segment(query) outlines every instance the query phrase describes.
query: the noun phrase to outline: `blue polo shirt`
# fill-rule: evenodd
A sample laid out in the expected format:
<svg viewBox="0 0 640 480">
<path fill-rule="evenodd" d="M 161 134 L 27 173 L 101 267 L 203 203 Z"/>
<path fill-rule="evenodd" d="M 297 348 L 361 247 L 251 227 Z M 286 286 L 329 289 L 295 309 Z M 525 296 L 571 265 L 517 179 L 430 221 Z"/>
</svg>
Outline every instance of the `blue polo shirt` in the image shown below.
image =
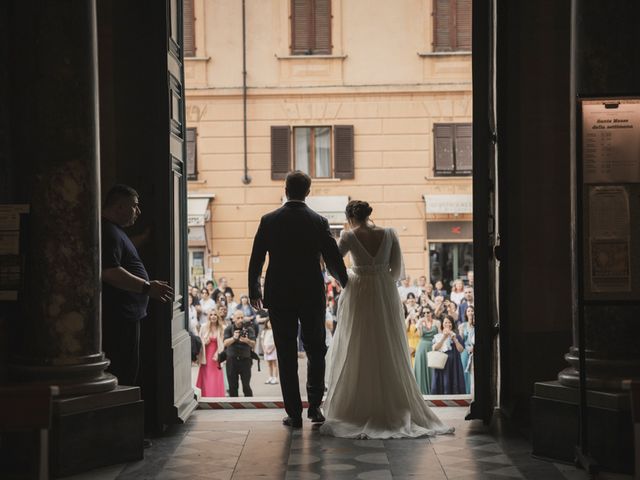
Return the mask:
<svg viewBox="0 0 640 480">
<path fill-rule="evenodd" d="M 102 269 L 121 267 L 130 273 L 148 281 L 149 277 L 137 250 L 127 235 L 121 227 L 103 218 L 102 223 Z M 102 309 L 103 317 L 116 320 L 137 321 L 147 316 L 148 296 L 143 294 L 131 292 L 117 288 L 103 282 L 102 303 Z"/>
</svg>

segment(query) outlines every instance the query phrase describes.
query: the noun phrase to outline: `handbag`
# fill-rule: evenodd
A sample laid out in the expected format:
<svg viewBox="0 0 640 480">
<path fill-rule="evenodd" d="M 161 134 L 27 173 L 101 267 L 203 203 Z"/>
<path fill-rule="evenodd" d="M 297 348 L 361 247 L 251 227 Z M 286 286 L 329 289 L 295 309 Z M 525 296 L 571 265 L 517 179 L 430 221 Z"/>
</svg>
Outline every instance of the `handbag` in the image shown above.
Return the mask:
<svg viewBox="0 0 640 480">
<path fill-rule="evenodd" d="M 429 368 L 440 369 L 444 369 L 448 358 L 447 354 L 443 352 L 435 350 L 426 352 L 427 358 L 427 364 Z"/>
</svg>

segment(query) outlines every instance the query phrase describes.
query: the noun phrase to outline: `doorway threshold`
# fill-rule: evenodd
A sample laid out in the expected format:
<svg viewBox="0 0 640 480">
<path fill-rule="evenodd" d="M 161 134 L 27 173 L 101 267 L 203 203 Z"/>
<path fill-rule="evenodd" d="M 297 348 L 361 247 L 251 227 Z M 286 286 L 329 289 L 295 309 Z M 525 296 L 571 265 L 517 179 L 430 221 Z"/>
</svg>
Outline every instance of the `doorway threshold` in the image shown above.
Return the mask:
<svg viewBox="0 0 640 480">
<path fill-rule="evenodd" d="M 282 397 L 270 396 L 265 397 L 198 397 L 198 409 L 280 409 L 284 408 L 284 403 Z M 471 404 L 472 398 L 470 395 L 425 395 L 423 398 L 429 407 L 467 407 Z M 308 408 L 308 403 L 305 397 L 303 397 L 303 408 Z"/>
</svg>

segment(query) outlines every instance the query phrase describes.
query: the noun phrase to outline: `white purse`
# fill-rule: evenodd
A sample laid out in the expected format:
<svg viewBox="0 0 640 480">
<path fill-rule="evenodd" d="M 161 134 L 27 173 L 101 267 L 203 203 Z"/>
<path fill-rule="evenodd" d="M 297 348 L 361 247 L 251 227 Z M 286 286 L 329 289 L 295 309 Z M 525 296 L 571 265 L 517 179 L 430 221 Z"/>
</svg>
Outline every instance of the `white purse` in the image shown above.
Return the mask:
<svg viewBox="0 0 640 480">
<path fill-rule="evenodd" d="M 426 353 L 427 357 L 427 363 L 429 368 L 440 369 L 444 369 L 448 358 L 447 354 L 437 350 L 433 350 Z"/>
</svg>

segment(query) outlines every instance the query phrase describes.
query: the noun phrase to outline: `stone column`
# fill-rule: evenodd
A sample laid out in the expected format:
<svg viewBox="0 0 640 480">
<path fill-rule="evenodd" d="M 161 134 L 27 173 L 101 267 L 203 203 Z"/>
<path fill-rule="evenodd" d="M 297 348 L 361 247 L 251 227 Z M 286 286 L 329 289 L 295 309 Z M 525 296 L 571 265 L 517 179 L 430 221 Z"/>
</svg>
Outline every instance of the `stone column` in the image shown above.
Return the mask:
<svg viewBox="0 0 640 480">
<path fill-rule="evenodd" d="M 23 172 L 21 184 L 22 196 L 30 205 L 26 244 L 25 286 L 20 297 L 20 316 L 13 325 L 10 360 L 10 375 L 17 381 L 33 381 L 59 385 L 62 396 L 110 391 L 116 387 L 116 378 L 103 372 L 109 364 L 101 350 L 100 298 L 100 218 L 97 44 L 95 0 L 65 0 L 53 2 L 13 2 L 11 27 L 12 93 L 12 112 L 15 166 Z"/>
</svg>

